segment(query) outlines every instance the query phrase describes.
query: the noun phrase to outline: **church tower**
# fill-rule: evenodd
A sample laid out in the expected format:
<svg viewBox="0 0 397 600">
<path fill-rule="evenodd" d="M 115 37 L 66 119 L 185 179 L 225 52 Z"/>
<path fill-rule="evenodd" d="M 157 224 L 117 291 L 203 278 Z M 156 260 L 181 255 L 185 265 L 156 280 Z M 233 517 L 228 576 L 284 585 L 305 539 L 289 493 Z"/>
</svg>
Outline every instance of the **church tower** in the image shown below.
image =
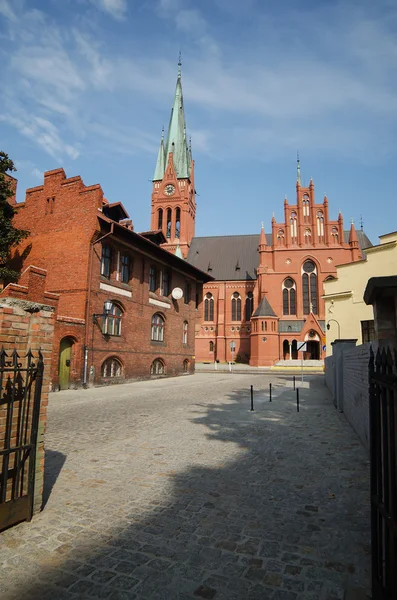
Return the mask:
<svg viewBox="0 0 397 600">
<path fill-rule="evenodd" d="M 191 143 L 187 141 L 181 78 L 181 63 L 179 59 L 177 80 L 174 100 L 167 135 L 165 140 L 163 129 L 153 182 L 151 228 L 153 230 L 161 230 L 167 240 L 163 247 L 173 253 L 181 254 L 185 259 L 187 255 L 191 241 L 194 236 L 196 207 L 194 181 L 194 161 L 192 160 Z"/>
</svg>

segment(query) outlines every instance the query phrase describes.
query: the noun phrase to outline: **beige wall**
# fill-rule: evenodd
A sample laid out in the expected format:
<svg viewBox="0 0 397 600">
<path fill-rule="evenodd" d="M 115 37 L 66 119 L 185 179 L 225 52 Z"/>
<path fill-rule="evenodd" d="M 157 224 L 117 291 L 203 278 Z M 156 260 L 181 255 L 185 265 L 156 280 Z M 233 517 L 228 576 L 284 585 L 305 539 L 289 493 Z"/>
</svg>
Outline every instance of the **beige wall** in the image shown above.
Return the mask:
<svg viewBox="0 0 397 600">
<path fill-rule="evenodd" d="M 380 244 L 366 250 L 366 259 L 358 262 L 345 265 L 337 266 L 337 279 L 324 282 L 325 316 L 327 324 L 332 318 L 340 324 L 340 339 L 357 339 L 357 344 L 362 344 L 361 321 L 373 319 L 373 307 L 366 305 L 363 299 L 364 292 L 368 281 L 371 277 L 397 275 L 397 231 L 380 237 Z M 336 322 L 330 321 L 330 329 L 326 331 L 326 353 L 329 357 L 332 353 L 332 342 L 339 337 L 338 326 Z"/>
</svg>

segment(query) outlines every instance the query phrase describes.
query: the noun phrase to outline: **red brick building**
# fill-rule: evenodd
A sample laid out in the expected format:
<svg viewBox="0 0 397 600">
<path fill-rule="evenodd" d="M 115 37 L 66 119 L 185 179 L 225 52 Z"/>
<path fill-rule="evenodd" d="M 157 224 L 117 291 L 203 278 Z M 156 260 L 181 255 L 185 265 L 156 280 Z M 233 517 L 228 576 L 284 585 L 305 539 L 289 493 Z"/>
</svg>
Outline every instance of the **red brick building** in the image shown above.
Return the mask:
<svg viewBox="0 0 397 600">
<path fill-rule="evenodd" d="M 298 359 L 297 341 L 307 341 L 306 358 L 322 359 L 326 325 L 323 298 L 323 281 L 336 274 L 336 265 L 361 260 L 363 247 L 372 245 L 363 231 L 356 232 L 353 223 L 349 231 L 344 231 L 342 214 L 335 221 L 329 218 L 328 198 L 316 203 L 313 180 L 307 188 L 301 185 L 299 159 L 296 189 L 296 203 L 292 205 L 284 200 L 284 221 L 278 224 L 273 216 L 270 234 L 265 234 L 263 226 L 260 234 L 238 236 L 194 237 L 196 210 L 194 183 L 194 165 L 191 154 L 191 146 L 187 141 L 180 68 L 179 64 L 176 92 L 166 139 L 162 135 L 153 183 L 152 204 L 152 229 L 161 229 L 166 239 L 165 247 L 171 252 L 180 252 L 179 247 L 189 263 L 212 276 L 215 280 L 205 284 L 203 302 L 201 308 L 201 323 L 196 332 L 196 361 L 227 361 L 235 359 L 257 366 L 273 365 L 282 359 Z"/>
<path fill-rule="evenodd" d="M 13 267 L 22 271 L 28 264 L 47 270 L 46 290 L 59 295 L 51 370 L 51 389 L 93 384 L 101 384 L 162 375 L 175 375 L 194 372 L 194 335 L 198 304 L 204 282 L 212 278 L 177 256 L 170 254 L 159 246 L 166 241 L 161 231 L 139 234 L 134 232 L 132 223 L 121 203 L 109 203 L 104 197 L 100 185 L 85 186 L 80 176 L 67 178 L 62 168 L 44 173 L 44 184 L 27 190 L 25 202 L 17 204 L 16 226 L 30 230 L 30 236 L 21 243 L 13 257 Z M 183 297 L 178 299 L 178 290 L 172 294 L 176 287 L 183 291 Z"/>
</svg>

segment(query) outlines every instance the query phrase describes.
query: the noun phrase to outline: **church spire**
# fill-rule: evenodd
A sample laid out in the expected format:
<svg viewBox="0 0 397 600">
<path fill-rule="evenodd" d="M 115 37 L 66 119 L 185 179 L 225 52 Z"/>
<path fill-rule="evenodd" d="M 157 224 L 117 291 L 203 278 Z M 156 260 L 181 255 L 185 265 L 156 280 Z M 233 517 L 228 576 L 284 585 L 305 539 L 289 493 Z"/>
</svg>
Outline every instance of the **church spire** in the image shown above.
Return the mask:
<svg viewBox="0 0 397 600">
<path fill-rule="evenodd" d="M 191 162 L 189 148 L 186 133 L 186 124 L 184 110 L 181 77 L 181 58 L 179 58 L 178 67 L 178 74 L 174 99 L 167 135 L 164 151 L 165 151 L 165 164 L 167 164 L 169 154 L 173 152 L 173 160 L 177 178 L 189 178 L 190 174 Z"/>
</svg>

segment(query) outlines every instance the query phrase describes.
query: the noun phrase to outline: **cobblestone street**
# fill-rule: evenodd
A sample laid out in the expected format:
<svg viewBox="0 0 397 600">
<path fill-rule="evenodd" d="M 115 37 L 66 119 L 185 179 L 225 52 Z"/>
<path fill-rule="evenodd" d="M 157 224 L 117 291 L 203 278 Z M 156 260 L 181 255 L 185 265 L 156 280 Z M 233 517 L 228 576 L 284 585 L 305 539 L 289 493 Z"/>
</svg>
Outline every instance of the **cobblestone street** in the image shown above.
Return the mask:
<svg viewBox="0 0 397 600">
<path fill-rule="evenodd" d="M 97 598 L 170 600 L 204 598 L 219 600 L 342 600 L 347 585 L 368 588 L 370 559 L 369 506 L 369 463 L 365 452 L 343 415 L 335 410 L 321 375 L 308 377 L 301 391 L 300 410 L 297 414 L 291 378 L 280 375 L 200 374 L 194 376 L 51 394 L 46 442 L 46 505 L 41 515 L 0 535 L 1 565 L 0 592 L 1 600 Z M 255 385 L 255 412 L 249 412 L 249 384 Z M 274 401 L 268 402 L 268 381 L 274 385 Z"/>
</svg>

